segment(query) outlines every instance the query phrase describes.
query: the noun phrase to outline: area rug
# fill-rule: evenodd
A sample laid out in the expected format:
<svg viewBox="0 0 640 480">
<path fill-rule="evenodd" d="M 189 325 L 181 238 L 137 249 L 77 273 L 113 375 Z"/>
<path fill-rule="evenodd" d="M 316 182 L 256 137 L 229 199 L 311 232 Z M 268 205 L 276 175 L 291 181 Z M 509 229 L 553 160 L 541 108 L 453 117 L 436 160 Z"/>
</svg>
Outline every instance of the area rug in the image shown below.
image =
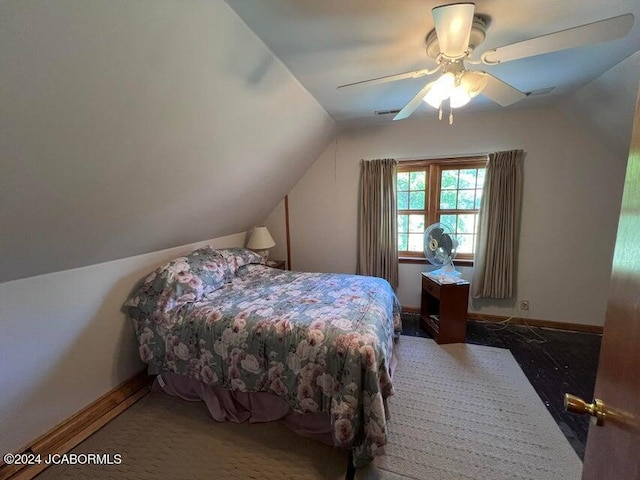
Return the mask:
<svg viewBox="0 0 640 480">
<path fill-rule="evenodd" d="M 406 480 L 410 479 L 451 480 L 483 479 L 494 480 L 580 480 L 583 465 L 509 351 L 505 349 L 465 344 L 438 345 L 431 339 L 402 336 L 400 340 L 399 361 L 394 380 L 395 395 L 390 400 L 389 442 L 384 456 L 378 457 L 373 464 L 356 472 L 356 480 Z"/>
<path fill-rule="evenodd" d="M 372 465 L 356 471 L 355 480 L 580 480 L 582 464 L 509 351 L 485 346 L 458 344 L 439 346 L 430 339 L 401 336 L 398 345 L 399 362 L 394 377 L 395 394 L 390 400 L 389 442 L 384 456 L 378 457 Z M 175 478 L 204 479 L 345 479 L 348 464 L 346 452 L 296 435 L 281 424 L 238 424 L 213 422 L 203 402 L 189 402 L 161 393 L 150 393 L 77 447 L 73 452 L 121 454 L 120 465 L 62 465 L 51 467 L 38 476 L 38 480 L 85 479 L 144 479 Z"/>
<path fill-rule="evenodd" d="M 152 392 L 75 448 L 73 453 L 110 453 L 113 460 L 115 454 L 121 454 L 121 463 L 117 465 L 57 465 L 50 467 L 38 476 L 37 480 L 88 479 L 118 479 L 145 480 L 168 479 L 262 479 L 344 480 L 348 463 L 348 452 L 296 435 L 281 423 L 255 424 L 216 423 L 210 416 L 203 402 L 190 402 L 159 392 Z"/>
</svg>

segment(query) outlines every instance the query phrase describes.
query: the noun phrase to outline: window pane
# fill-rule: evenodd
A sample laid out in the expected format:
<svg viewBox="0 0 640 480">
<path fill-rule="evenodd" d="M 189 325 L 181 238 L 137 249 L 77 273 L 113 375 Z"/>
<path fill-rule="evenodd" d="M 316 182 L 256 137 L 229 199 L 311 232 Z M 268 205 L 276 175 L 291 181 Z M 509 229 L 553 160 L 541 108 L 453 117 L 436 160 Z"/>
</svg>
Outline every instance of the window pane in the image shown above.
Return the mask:
<svg viewBox="0 0 640 480">
<path fill-rule="evenodd" d="M 475 203 L 474 198 L 475 190 L 460 190 L 458 193 L 458 209 L 475 209 Z"/>
<path fill-rule="evenodd" d="M 473 253 L 473 239 L 474 235 L 466 234 L 456 234 L 456 238 L 458 242 L 457 253 Z"/>
<path fill-rule="evenodd" d="M 410 194 L 410 204 L 409 209 L 416 210 L 424 210 L 425 206 L 425 191 L 419 191 L 415 192 L 411 191 Z"/>
<path fill-rule="evenodd" d="M 408 209 L 408 200 L 409 196 L 408 192 L 398 192 L 397 195 L 397 209 L 401 210 L 405 210 Z"/>
<path fill-rule="evenodd" d="M 404 234 L 399 234 L 398 237 L 398 250 L 401 251 L 407 251 L 408 245 L 408 235 Z"/>
<path fill-rule="evenodd" d="M 409 215 L 409 232 L 416 233 L 423 233 L 425 229 L 424 219 L 424 215 Z"/>
<path fill-rule="evenodd" d="M 481 204 L 482 194 L 482 190 L 478 189 L 476 191 L 475 208 L 478 209 L 480 208 Z"/>
<path fill-rule="evenodd" d="M 458 188 L 462 189 L 469 188 L 476 188 L 476 181 L 477 169 L 463 169 L 459 171 L 459 183 Z"/>
<path fill-rule="evenodd" d="M 477 188 L 482 188 L 484 184 L 485 178 L 486 169 L 484 168 L 480 168 L 479 170 L 478 168 L 477 181 Z"/>
<path fill-rule="evenodd" d="M 408 216 L 406 215 L 398 215 L 398 232 L 400 233 L 404 233 L 408 232 Z"/>
<path fill-rule="evenodd" d="M 410 172 L 410 190 L 425 190 L 425 173 L 427 173 L 423 171 L 421 172 Z"/>
<path fill-rule="evenodd" d="M 441 189 L 456 189 L 458 184 L 458 170 L 443 170 L 441 177 Z"/>
<path fill-rule="evenodd" d="M 400 191 L 405 191 L 409 190 L 409 173 L 407 172 L 397 173 L 397 190 Z"/>
<path fill-rule="evenodd" d="M 409 251 L 420 252 L 424 251 L 423 250 L 423 233 L 419 233 L 421 234 L 409 234 Z"/>
<path fill-rule="evenodd" d="M 440 213 L 438 221 L 449 228 L 457 237 L 459 244 L 458 251 L 462 254 L 473 254 L 478 218 L 477 211 L 481 205 L 486 171 L 484 167 L 467 166 L 463 164 L 447 164 L 442 161 L 437 168 L 441 169 L 439 178 L 431 179 L 439 181 L 440 197 L 436 200 L 440 202 L 435 206 L 439 212 L 426 211 L 430 204 L 429 191 L 431 186 L 429 182 L 429 167 L 415 171 L 397 173 L 397 207 L 400 213 L 397 217 L 398 239 L 398 250 L 403 252 L 420 253 L 425 249 L 423 243 L 424 237 L 423 232 L 428 225 L 427 218 L 434 213 Z"/>
<path fill-rule="evenodd" d="M 450 228 L 452 232 L 455 232 L 456 228 L 457 219 L 457 215 L 441 215 L 440 218 L 440 223 L 442 223 L 446 225 Z"/>
<path fill-rule="evenodd" d="M 456 209 L 457 190 L 449 190 L 447 191 L 441 191 L 440 208 L 443 209 Z"/>
<path fill-rule="evenodd" d="M 476 214 L 464 214 L 458 215 L 457 224 L 457 234 L 474 233 L 475 231 L 475 220 Z"/>
</svg>

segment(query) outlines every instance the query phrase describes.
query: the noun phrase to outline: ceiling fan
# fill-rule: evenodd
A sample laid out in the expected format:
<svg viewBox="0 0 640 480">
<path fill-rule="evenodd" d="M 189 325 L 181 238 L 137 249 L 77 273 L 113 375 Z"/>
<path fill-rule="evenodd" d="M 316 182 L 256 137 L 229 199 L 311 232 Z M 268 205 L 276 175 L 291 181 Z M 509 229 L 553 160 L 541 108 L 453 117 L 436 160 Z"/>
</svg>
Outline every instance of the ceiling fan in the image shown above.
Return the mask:
<svg viewBox="0 0 640 480">
<path fill-rule="evenodd" d="M 453 124 L 453 109 L 462 107 L 474 97 L 481 93 L 502 106 L 508 106 L 527 97 L 528 93 L 523 92 L 482 70 L 468 70 L 465 63 L 474 65 L 478 64 L 493 65 L 528 57 L 621 38 L 629 34 L 635 18 L 630 13 L 534 38 L 486 51 L 481 55 L 480 60 L 470 60 L 470 55 L 485 41 L 487 25 L 485 17 L 474 14 L 475 5 L 471 3 L 455 3 L 432 8 L 435 27 L 426 37 L 426 52 L 438 65 L 432 69 L 424 69 L 341 85 L 338 89 L 363 85 L 370 85 L 426 76 L 442 71 L 442 75 L 436 80 L 428 83 L 397 113 L 393 120 L 405 119 L 413 113 L 423 101 L 439 110 L 439 118 L 442 119 L 444 107 L 449 106 L 449 123 Z"/>
</svg>

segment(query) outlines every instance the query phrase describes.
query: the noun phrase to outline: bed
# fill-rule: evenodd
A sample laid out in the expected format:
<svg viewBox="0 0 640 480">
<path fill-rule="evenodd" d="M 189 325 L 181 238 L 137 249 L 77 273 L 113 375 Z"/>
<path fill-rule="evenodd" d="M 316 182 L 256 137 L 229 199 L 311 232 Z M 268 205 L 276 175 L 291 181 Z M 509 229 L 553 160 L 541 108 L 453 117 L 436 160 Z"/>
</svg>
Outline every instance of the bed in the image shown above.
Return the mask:
<svg viewBox="0 0 640 480">
<path fill-rule="evenodd" d="M 153 272 L 133 290 L 123 307 L 133 321 L 139 344 L 140 357 L 148 366 L 149 374 L 161 375 L 157 381 L 166 392 L 191 400 L 204 399 L 215 420 L 266 421 L 282 419 L 297 432 L 352 450 L 354 464 L 361 467 L 382 452 L 387 440 L 386 399 L 393 394 L 391 379 L 392 372 L 394 336 L 400 329 L 400 310 L 398 301 L 388 282 L 379 278 L 353 275 L 292 272 L 267 267 L 261 256 L 245 249 L 218 249 L 203 247 L 186 256 L 175 259 Z"/>
</svg>

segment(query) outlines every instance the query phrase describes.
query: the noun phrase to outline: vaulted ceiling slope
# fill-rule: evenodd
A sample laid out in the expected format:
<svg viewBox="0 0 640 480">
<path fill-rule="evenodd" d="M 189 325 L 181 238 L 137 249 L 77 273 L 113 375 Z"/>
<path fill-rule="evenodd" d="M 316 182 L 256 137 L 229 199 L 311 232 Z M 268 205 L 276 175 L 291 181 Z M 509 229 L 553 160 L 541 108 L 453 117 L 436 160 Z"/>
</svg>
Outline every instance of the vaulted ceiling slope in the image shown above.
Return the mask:
<svg viewBox="0 0 640 480">
<path fill-rule="evenodd" d="M 562 104 L 572 118 L 589 131 L 619 157 L 626 159 L 629 153 L 630 144 L 640 77 L 640 51 L 632 55 L 568 97 Z"/>
<path fill-rule="evenodd" d="M 61 0 L 33 1 L 11 0 L 0 3 L 0 136 L 0 282 L 102 262 L 247 230 L 266 217 L 322 152 L 332 136 L 336 125 L 326 112 L 223 0 L 113 2 L 97 0 Z"/>
</svg>

